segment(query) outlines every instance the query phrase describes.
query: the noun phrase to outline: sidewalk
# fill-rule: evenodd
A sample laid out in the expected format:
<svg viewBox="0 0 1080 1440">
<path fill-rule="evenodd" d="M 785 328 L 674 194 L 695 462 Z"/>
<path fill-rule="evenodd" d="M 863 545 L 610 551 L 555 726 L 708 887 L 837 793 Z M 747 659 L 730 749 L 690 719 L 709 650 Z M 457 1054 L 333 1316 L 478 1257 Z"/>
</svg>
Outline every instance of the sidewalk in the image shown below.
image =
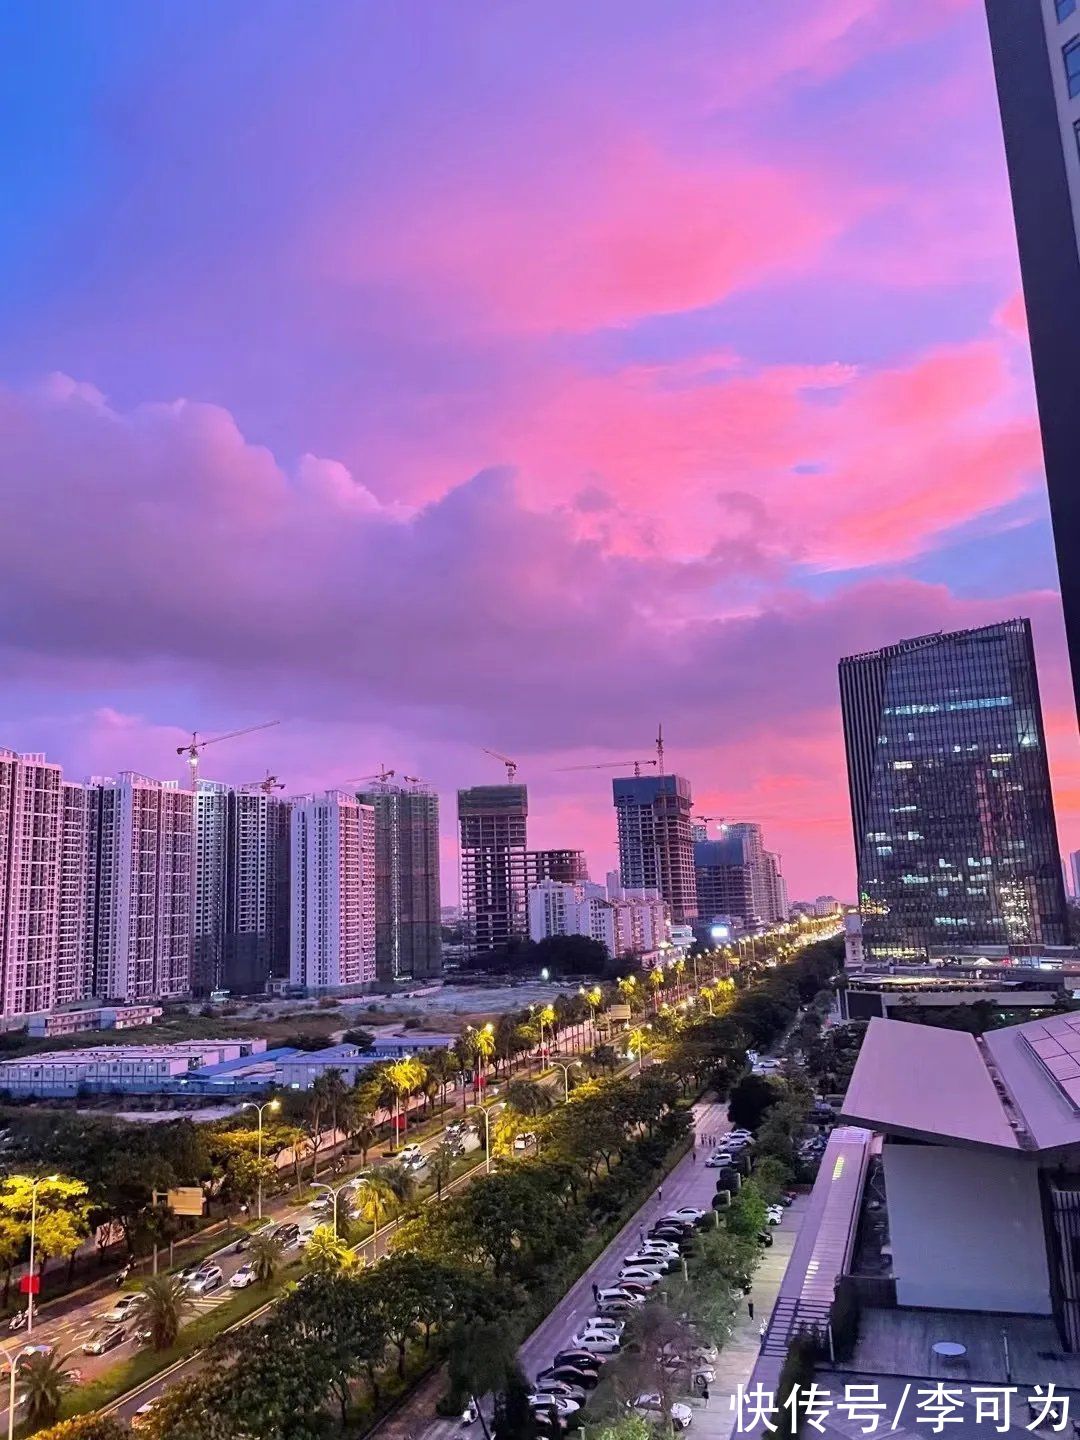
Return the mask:
<svg viewBox="0 0 1080 1440">
<path fill-rule="evenodd" d="M 808 1202 L 809 1196 L 800 1195 L 786 1211 L 782 1225 L 772 1228 L 773 1246 L 766 1249 L 755 1276 L 751 1299 L 754 1303 L 754 1319 L 749 1318 L 745 1300 L 740 1302 L 733 1330 L 714 1365 L 717 1377 L 710 1389 L 710 1400 L 707 1408 L 699 1401 L 694 1402 L 694 1432 L 705 1440 L 730 1440 L 737 1416 L 731 1401 L 739 1386 L 746 1386 L 759 1355 L 761 1322 L 770 1317 Z"/>
</svg>

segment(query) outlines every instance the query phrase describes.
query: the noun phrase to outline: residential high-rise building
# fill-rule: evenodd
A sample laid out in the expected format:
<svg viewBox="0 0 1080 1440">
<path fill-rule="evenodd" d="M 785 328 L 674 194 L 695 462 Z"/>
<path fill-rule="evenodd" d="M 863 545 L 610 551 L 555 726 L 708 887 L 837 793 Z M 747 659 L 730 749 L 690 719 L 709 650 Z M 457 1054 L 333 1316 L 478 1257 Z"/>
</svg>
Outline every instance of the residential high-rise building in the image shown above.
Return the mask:
<svg viewBox="0 0 1080 1440">
<path fill-rule="evenodd" d="M 89 808 L 90 863 L 94 881 L 93 937 L 94 993 L 102 998 L 130 1003 L 182 997 L 190 993 L 194 906 L 195 796 L 177 784 L 123 771 L 118 778 L 95 778 L 90 781 Z"/>
<path fill-rule="evenodd" d="M 313 990 L 359 985 L 375 981 L 375 814 L 370 806 L 360 804 L 355 796 L 338 790 L 293 799 L 291 813 L 291 914 L 290 981 Z"/>
<path fill-rule="evenodd" d="M 918 959 L 953 944 L 1065 943 L 1065 903 L 1030 622 L 1018 619 L 976 629 L 913 639 L 839 662 L 840 686 L 865 953 L 869 961 Z"/>
<path fill-rule="evenodd" d="M 46 762 L 42 754 L 17 755 L 14 751 L 0 749 L 0 1012 L 9 1015 L 49 1009 L 54 1004 L 59 920 L 60 848 L 63 823 L 63 784 L 60 766 Z"/>
<path fill-rule="evenodd" d="M 86 785 L 64 780 L 60 859 L 56 981 L 54 1003 L 60 1005 L 92 997 L 94 993 L 93 923 L 96 888 L 96 868 L 92 859 L 92 790 Z"/>
<path fill-rule="evenodd" d="M 546 878 L 530 888 L 528 901 L 529 935 L 536 942 L 555 936 L 585 935 L 605 945 L 610 955 L 616 958 L 632 954 L 644 955 L 656 952 L 668 937 L 667 908 L 656 891 L 629 892 L 619 885 L 612 894 L 605 886 L 592 882 L 568 883 Z"/>
<path fill-rule="evenodd" d="M 789 917 L 789 908 L 786 883 L 782 873 L 780 854 L 772 851 L 765 851 L 763 857 L 768 914 L 766 918 L 771 925 L 785 922 Z"/>
<path fill-rule="evenodd" d="M 1072 896 L 1076 899 L 1080 899 L 1080 851 L 1075 851 L 1070 854 L 1069 863 L 1071 883 L 1070 887 Z"/>
<path fill-rule="evenodd" d="M 504 950 L 511 941 L 528 934 L 527 891 L 527 827 L 528 807 L 527 786 L 509 784 L 474 787 L 458 791 L 458 807 L 461 901 L 467 953 L 471 956 Z"/>
<path fill-rule="evenodd" d="M 700 840 L 693 845 L 699 919 L 705 921 L 718 917 L 732 917 L 746 923 L 757 917 L 754 889 L 754 874 L 747 840 L 743 835 L 726 833 L 717 840 Z"/>
<path fill-rule="evenodd" d="M 263 993 L 270 978 L 283 978 L 289 971 L 289 801 L 261 790 L 239 789 L 201 778 L 195 784 L 195 890 L 192 989 L 201 996 L 222 989 L 248 994 Z"/>
<path fill-rule="evenodd" d="M 1080 405 L 1077 401 L 1077 377 L 1080 371 L 1080 8 L 1076 0 L 985 0 L 1016 227 L 1046 473 L 1075 693 L 1080 704 L 1080 573 L 1076 565 L 1076 538 L 1080 531 Z"/>
<path fill-rule="evenodd" d="M 374 810 L 376 851 L 375 874 L 376 954 L 377 977 L 381 980 L 427 977 L 442 972 L 439 828 L 439 802 L 436 792 L 415 782 L 407 788 L 383 782 L 358 794 L 358 799 Z"/>
<path fill-rule="evenodd" d="M 579 849 L 548 849 L 531 851 L 527 855 L 527 878 L 530 887 L 549 879 L 566 884 L 580 884 L 588 880 L 588 868 L 585 852 Z"/>
<path fill-rule="evenodd" d="M 677 775 L 642 776 L 613 779 L 613 798 L 616 811 L 621 883 L 629 889 L 656 889 L 669 908 L 672 924 L 683 924 L 697 916 L 697 903 L 691 823 L 692 798 L 689 780 Z"/>
</svg>

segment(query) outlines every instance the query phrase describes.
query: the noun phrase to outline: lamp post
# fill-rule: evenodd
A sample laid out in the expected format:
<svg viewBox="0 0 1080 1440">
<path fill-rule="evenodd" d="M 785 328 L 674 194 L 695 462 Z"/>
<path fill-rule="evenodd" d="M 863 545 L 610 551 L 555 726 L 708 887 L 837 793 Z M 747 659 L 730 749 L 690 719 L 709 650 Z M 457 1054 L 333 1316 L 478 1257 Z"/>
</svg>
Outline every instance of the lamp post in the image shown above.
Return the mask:
<svg viewBox="0 0 1080 1440">
<path fill-rule="evenodd" d="M 5 1358 L 9 1367 L 9 1394 L 7 1435 L 9 1440 L 13 1440 L 15 1420 L 15 1393 L 17 1361 L 25 1351 L 21 1349 L 13 1356 L 6 1346 L 0 1345 L 0 1352 Z"/>
<path fill-rule="evenodd" d="M 263 1113 L 267 1108 L 273 1113 L 280 1109 L 280 1101 L 275 1098 L 260 1105 L 255 1102 L 246 1102 L 243 1108 L 255 1108 L 258 1116 L 258 1173 L 257 1214 L 259 1221 L 263 1219 L 263 1175 L 262 1171 L 263 1153 Z"/>
<path fill-rule="evenodd" d="M 346 1181 L 336 1187 L 330 1185 L 324 1182 L 312 1182 L 312 1188 L 325 1190 L 331 1195 L 333 1204 L 332 1214 L 333 1218 L 333 1229 L 334 1239 L 338 1238 L 338 1199 L 341 1192 L 350 1187 L 350 1182 Z"/>
<path fill-rule="evenodd" d="M 34 1308 L 35 1262 L 37 1196 L 39 1187 L 44 1183 L 56 1182 L 61 1177 L 54 1175 L 32 1178 L 30 1182 L 31 1188 L 31 1217 L 28 1279 L 29 1283 L 27 1311 L 27 1337 L 31 1334 L 33 1326 Z"/>
<path fill-rule="evenodd" d="M 490 1130 L 490 1114 L 501 1109 L 501 1105 L 487 1107 L 481 1107 L 485 1126 L 485 1150 L 486 1154 L 485 1169 L 485 1173 L 490 1175 L 491 1163 Z"/>
<path fill-rule="evenodd" d="M 564 1075 L 564 1103 L 568 1103 L 569 1097 L 569 1092 L 568 1073 L 570 1068 L 582 1062 L 575 1060 L 567 1063 L 556 1061 L 552 1062 L 553 1066 L 562 1070 Z"/>
</svg>

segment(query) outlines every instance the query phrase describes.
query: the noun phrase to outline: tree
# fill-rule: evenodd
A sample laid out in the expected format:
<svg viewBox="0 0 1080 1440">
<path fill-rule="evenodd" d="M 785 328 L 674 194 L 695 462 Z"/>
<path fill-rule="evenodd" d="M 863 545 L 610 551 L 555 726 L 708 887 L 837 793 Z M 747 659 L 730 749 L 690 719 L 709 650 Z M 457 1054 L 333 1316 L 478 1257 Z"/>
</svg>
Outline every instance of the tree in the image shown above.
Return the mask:
<svg viewBox="0 0 1080 1440">
<path fill-rule="evenodd" d="M 89 1414 L 68 1419 L 36 1432 L 35 1440 L 130 1440 L 130 1431 L 128 1426 L 113 1417 L 99 1414 Z"/>
<path fill-rule="evenodd" d="M 550 1089 L 534 1081 L 521 1079 L 508 1082 L 503 1097 L 512 1110 L 523 1116 L 533 1117 L 547 1112 L 553 1107 L 553 1099 Z"/>
<path fill-rule="evenodd" d="M 633 975 L 618 978 L 617 985 L 619 992 L 632 1012 L 637 1006 L 640 992 L 637 977 Z"/>
<path fill-rule="evenodd" d="M 32 1213 L 36 1209 L 35 1240 L 35 1263 L 41 1274 L 49 1257 L 72 1255 L 89 1233 L 90 1205 L 88 1187 L 83 1181 L 60 1175 L 36 1180 L 27 1175 L 10 1175 L 0 1182 L 0 1215 L 28 1229 Z"/>
<path fill-rule="evenodd" d="M 767 1216 L 765 1203 L 752 1179 L 743 1185 L 726 1212 L 726 1227 L 729 1233 L 737 1235 L 755 1235 L 765 1228 Z"/>
<path fill-rule="evenodd" d="M 425 1067 L 414 1057 L 406 1056 L 387 1066 L 385 1074 L 392 1091 L 395 1103 L 395 1114 L 401 1116 L 401 1134 L 407 1132 L 408 1106 L 408 1099 L 422 1084 L 426 1075 Z"/>
<path fill-rule="evenodd" d="M 532 1440 L 537 1434 L 536 1417 L 529 1403 L 531 1389 L 520 1366 L 515 1364 L 506 1376 L 503 1387 L 495 1396 L 494 1426 L 497 1435 L 510 1437 L 510 1440 Z"/>
<path fill-rule="evenodd" d="M 770 1108 L 783 1097 L 779 1087 L 764 1077 L 751 1074 L 744 1077 L 732 1090 L 729 1105 L 729 1115 L 735 1126 L 756 1131 Z"/>
<path fill-rule="evenodd" d="M 307 1272 L 318 1275 L 326 1275 L 349 1269 L 356 1264 L 356 1256 L 345 1241 L 334 1234 L 332 1227 L 324 1224 L 316 1227 L 304 1248 L 304 1264 Z"/>
<path fill-rule="evenodd" d="M 248 1262 L 251 1266 L 257 1285 L 270 1285 L 285 1253 L 282 1242 L 270 1230 L 264 1230 L 252 1235 L 248 1248 Z"/>
<path fill-rule="evenodd" d="M 142 1289 L 142 1299 L 139 1309 L 140 1325 L 149 1329 L 152 1348 L 158 1351 L 166 1350 L 175 1343 L 179 1333 L 184 1315 L 191 1305 L 191 1299 L 179 1277 L 164 1274 L 152 1277 L 145 1282 Z"/>
<path fill-rule="evenodd" d="M 442 1141 L 431 1153 L 429 1158 L 428 1173 L 431 1181 L 435 1188 L 437 1198 L 441 1198 L 443 1187 L 451 1177 L 456 1158 L 456 1152 L 446 1141 Z"/>
<path fill-rule="evenodd" d="M 355 1206 L 360 1217 L 370 1223 L 374 1232 L 378 1231 L 399 1206 L 398 1196 L 389 1176 L 384 1172 L 388 1167 L 383 1167 L 365 1178 L 356 1191 Z"/>
<path fill-rule="evenodd" d="M 518 1335 L 504 1320 L 478 1324 L 461 1321 L 456 1322 L 448 1345 L 448 1376 L 455 1405 L 463 1406 L 469 1396 L 481 1397 L 488 1393 L 501 1391 L 517 1364 Z"/>
<path fill-rule="evenodd" d="M 768 1154 L 754 1165 L 754 1179 L 766 1203 L 776 1203 L 791 1184 L 793 1179 L 792 1170 L 780 1159 Z"/>
<path fill-rule="evenodd" d="M 361 1053 L 366 1053 L 373 1048 L 375 1041 L 374 1034 L 362 1028 L 346 1029 L 342 1034 L 342 1042 L 348 1044 L 357 1046 Z"/>
<path fill-rule="evenodd" d="M 65 1393 L 72 1383 L 65 1364 L 68 1357 L 61 1357 L 55 1350 L 27 1352 L 21 1360 L 18 1369 L 18 1382 L 25 1405 L 27 1419 L 33 1428 L 52 1424 L 56 1419 Z"/>
</svg>

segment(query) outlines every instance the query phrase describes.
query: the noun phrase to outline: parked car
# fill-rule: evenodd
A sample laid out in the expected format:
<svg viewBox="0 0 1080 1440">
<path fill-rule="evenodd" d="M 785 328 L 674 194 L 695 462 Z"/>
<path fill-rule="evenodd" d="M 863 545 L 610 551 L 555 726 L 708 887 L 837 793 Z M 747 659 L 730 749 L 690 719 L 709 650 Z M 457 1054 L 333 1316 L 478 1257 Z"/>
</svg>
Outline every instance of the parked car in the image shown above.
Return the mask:
<svg viewBox="0 0 1080 1440">
<path fill-rule="evenodd" d="M 538 1138 L 535 1132 L 520 1132 L 514 1137 L 513 1147 L 515 1151 L 524 1151 L 528 1149 L 530 1145 L 536 1146 Z"/>
<path fill-rule="evenodd" d="M 619 1299 L 629 1299 L 636 1307 L 644 1304 L 644 1294 L 625 1286 L 612 1286 L 614 1287 L 601 1288 L 597 1293 L 596 1299 L 598 1304 Z"/>
<path fill-rule="evenodd" d="M 542 1381 L 538 1379 L 536 1388 L 539 1393 L 550 1393 L 583 1403 L 587 1397 L 585 1389 L 580 1386 L 569 1383 L 565 1381 L 550 1379 Z"/>
<path fill-rule="evenodd" d="M 619 1279 L 618 1288 L 626 1291 L 632 1295 L 641 1297 L 642 1301 L 648 1298 L 657 1281 L 653 1280 L 647 1281 L 628 1279 Z"/>
<path fill-rule="evenodd" d="M 598 1374 L 606 1362 L 606 1357 L 598 1356 L 593 1352 L 568 1345 L 560 1349 L 553 1358 L 552 1365 L 559 1365 L 568 1364 L 581 1367 Z"/>
<path fill-rule="evenodd" d="M 655 1392 L 638 1395 L 635 1400 L 628 1402 L 628 1407 L 644 1419 L 656 1419 L 662 1417 L 663 1403 L 661 1396 Z M 683 1430 L 689 1427 L 692 1422 L 692 1411 L 684 1402 L 675 1402 L 670 1405 L 668 1413 L 674 1429 Z"/>
<path fill-rule="evenodd" d="M 83 1344 L 82 1349 L 87 1355 L 101 1355 L 123 1343 L 127 1333 L 123 1326 L 116 1325 L 102 1327 L 94 1331 Z"/>
<path fill-rule="evenodd" d="M 704 1212 L 694 1207 L 685 1206 L 669 1212 L 661 1218 L 665 1220 L 671 1219 L 684 1220 L 696 1226 L 704 1217 Z"/>
<path fill-rule="evenodd" d="M 612 1331 L 592 1330 L 582 1330 L 573 1336 L 573 1344 L 601 1355 L 609 1355 L 617 1353 L 622 1343 L 621 1336 Z"/>
<path fill-rule="evenodd" d="M 624 1316 L 635 1312 L 640 1306 L 641 1302 L 640 1297 L 632 1297 L 628 1295 L 597 1301 L 597 1311 L 602 1316 Z"/>
<path fill-rule="evenodd" d="M 650 1266 L 638 1265 L 623 1266 L 618 1276 L 620 1284 L 631 1281 L 644 1282 L 652 1288 L 659 1284 L 662 1277 L 662 1270 L 654 1264 Z"/>
<path fill-rule="evenodd" d="M 557 1381 L 567 1383 L 586 1391 L 595 1388 L 599 1380 L 598 1373 L 578 1366 L 564 1365 L 555 1365 L 541 1372 L 537 1377 L 538 1387 L 549 1381 Z"/>
<path fill-rule="evenodd" d="M 157 1396 L 156 1398 L 147 1401 L 138 1407 L 131 1417 L 129 1424 L 132 1429 L 139 1429 L 148 1424 L 152 1413 L 157 1403 Z"/>
<path fill-rule="evenodd" d="M 570 1398 L 540 1391 L 529 1394 L 528 1403 L 531 1409 L 547 1410 L 552 1409 L 561 1416 L 568 1416 L 575 1413 L 581 1408 L 580 1403 Z"/>
<path fill-rule="evenodd" d="M 230 1288 L 237 1289 L 245 1288 L 256 1281 L 255 1269 L 251 1262 L 244 1262 L 229 1280 Z"/>
<path fill-rule="evenodd" d="M 621 1333 L 625 1328 L 625 1322 L 615 1318 L 603 1317 L 594 1314 L 585 1321 L 583 1327 L 586 1330 Z"/>
<path fill-rule="evenodd" d="M 773 1238 L 771 1234 L 768 1230 L 764 1230 L 757 1233 L 758 1242 L 766 1248 L 773 1246 Z"/>
<path fill-rule="evenodd" d="M 680 1245 L 678 1241 L 662 1239 L 655 1237 L 649 1237 L 639 1243 L 638 1251 L 650 1251 L 654 1253 L 678 1257 L 680 1251 Z"/>
<path fill-rule="evenodd" d="M 677 1254 L 660 1254 L 643 1250 L 631 1254 L 624 1257 L 624 1266 L 629 1267 L 640 1265 L 652 1266 L 659 1269 L 663 1273 L 671 1273 L 681 1267 L 681 1258 Z"/>
<path fill-rule="evenodd" d="M 728 1153 L 715 1152 L 706 1158 L 705 1163 L 706 1168 L 720 1168 L 731 1164 L 733 1160 L 732 1154 Z"/>
<path fill-rule="evenodd" d="M 205 1295 L 218 1288 L 223 1282 L 223 1271 L 219 1265 L 210 1265 L 202 1270 L 188 1282 L 187 1287 L 189 1294 L 193 1296 Z"/>
<path fill-rule="evenodd" d="M 100 1318 L 103 1323 L 113 1325 L 123 1323 L 132 1318 L 145 1298 L 141 1292 L 129 1292 L 120 1295 L 105 1313 Z"/>
</svg>

